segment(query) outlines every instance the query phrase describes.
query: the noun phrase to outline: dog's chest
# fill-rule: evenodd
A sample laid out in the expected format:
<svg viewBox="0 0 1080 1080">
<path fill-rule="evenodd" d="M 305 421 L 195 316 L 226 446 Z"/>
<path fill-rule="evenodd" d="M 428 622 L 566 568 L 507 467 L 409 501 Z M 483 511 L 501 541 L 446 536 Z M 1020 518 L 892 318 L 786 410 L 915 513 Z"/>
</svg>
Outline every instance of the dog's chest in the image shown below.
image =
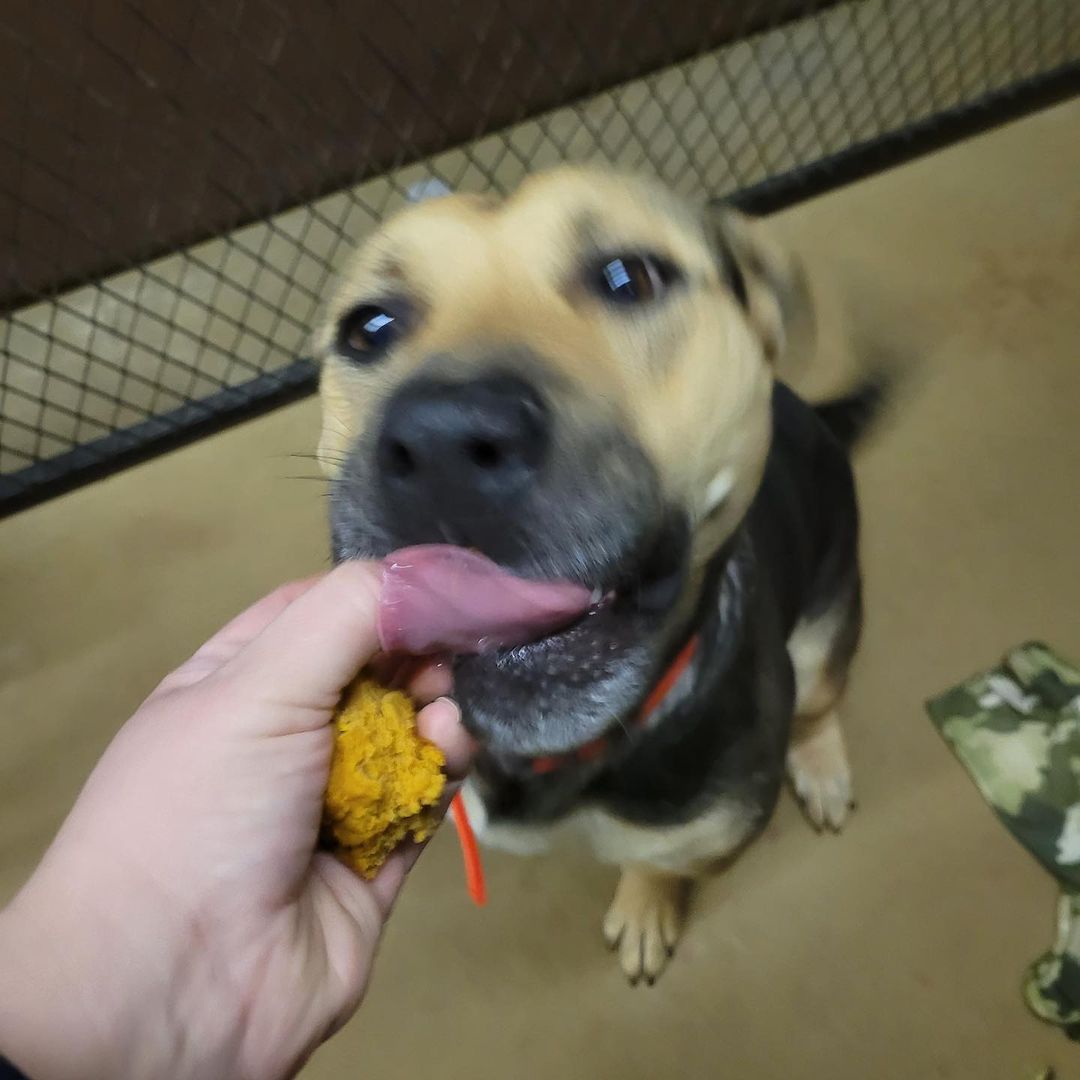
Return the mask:
<svg viewBox="0 0 1080 1080">
<path fill-rule="evenodd" d="M 520 855 L 542 854 L 561 844 L 584 843 L 598 860 L 616 864 L 640 862 L 674 872 L 691 871 L 698 865 L 731 855 L 749 839 L 760 823 L 761 816 L 758 810 L 734 796 L 719 797 L 707 810 L 690 821 L 675 825 L 651 826 L 627 822 L 600 806 L 582 806 L 555 822 L 542 824 L 491 820 L 481 797 L 471 782 L 464 785 L 463 794 L 473 829 L 485 845 Z"/>
</svg>

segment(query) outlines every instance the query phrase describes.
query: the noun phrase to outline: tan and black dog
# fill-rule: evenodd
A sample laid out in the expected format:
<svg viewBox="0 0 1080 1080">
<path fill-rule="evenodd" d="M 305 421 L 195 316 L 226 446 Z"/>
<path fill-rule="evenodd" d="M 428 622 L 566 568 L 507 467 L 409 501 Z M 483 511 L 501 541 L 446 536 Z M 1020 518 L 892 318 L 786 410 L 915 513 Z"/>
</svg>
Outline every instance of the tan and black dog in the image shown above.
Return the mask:
<svg viewBox="0 0 1080 1080">
<path fill-rule="evenodd" d="M 559 834 L 575 832 L 623 873 L 602 929 L 631 981 L 656 979 L 677 941 L 687 882 L 744 847 L 768 822 L 786 771 L 815 825 L 840 828 L 849 810 L 852 786 L 836 710 L 861 625 L 856 503 L 847 449 L 877 400 L 875 389 L 814 409 L 775 379 L 774 367 L 802 305 L 800 277 L 793 262 L 734 211 L 698 211 L 652 183 L 587 170 L 563 169 L 531 178 L 507 201 L 458 194 L 409 208 L 367 240 L 344 278 L 319 339 L 324 417 L 319 456 L 331 479 L 334 558 L 377 557 L 407 545 L 438 541 L 477 549 L 524 577 L 580 581 L 605 598 L 588 618 L 527 646 L 457 660 L 454 679 L 467 726 L 483 747 L 466 795 L 472 821 L 485 842 L 522 853 L 542 852 Z"/>
</svg>

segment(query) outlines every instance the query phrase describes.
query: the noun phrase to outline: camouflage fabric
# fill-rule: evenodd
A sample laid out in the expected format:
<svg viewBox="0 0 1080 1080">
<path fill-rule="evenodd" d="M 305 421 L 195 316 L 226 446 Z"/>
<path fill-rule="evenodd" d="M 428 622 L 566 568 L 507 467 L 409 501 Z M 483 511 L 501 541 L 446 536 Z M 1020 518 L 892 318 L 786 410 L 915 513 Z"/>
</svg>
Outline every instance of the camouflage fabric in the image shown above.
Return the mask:
<svg viewBox="0 0 1080 1080">
<path fill-rule="evenodd" d="M 997 668 L 969 679 L 926 704 L 930 716 L 1001 821 L 1062 885 L 1063 893 L 1059 903 L 1057 939 L 1051 949 L 1031 966 L 1024 982 L 1024 997 L 1032 1011 L 1043 1020 L 1062 1026 L 1072 1038 L 1080 1040 L 1080 668 L 1065 661 L 1042 643 L 1029 643 L 1012 650 Z"/>
</svg>

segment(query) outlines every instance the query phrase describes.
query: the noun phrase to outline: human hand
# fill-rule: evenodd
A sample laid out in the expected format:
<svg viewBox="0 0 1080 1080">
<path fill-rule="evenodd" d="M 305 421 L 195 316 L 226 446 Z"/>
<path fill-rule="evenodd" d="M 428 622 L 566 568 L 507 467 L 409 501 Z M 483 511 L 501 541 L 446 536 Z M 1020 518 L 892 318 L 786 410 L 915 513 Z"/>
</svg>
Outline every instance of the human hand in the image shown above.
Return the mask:
<svg viewBox="0 0 1080 1080">
<path fill-rule="evenodd" d="M 356 1009 L 366 985 L 382 927 L 418 847 L 412 844 L 394 854 L 373 882 L 365 882 L 328 854 L 315 852 L 333 740 L 330 718 L 343 690 L 378 648 L 375 623 L 380 574 L 373 565 L 351 562 L 322 576 L 282 587 L 236 618 L 160 684 L 112 741 L 31 880 L 0 917 L 0 1048 L 35 1080 L 66 1077 L 274 1077 L 290 1075 Z M 449 670 L 433 663 L 416 673 L 408 688 L 426 706 L 419 714 L 420 731 L 443 748 L 452 782 L 468 768 L 469 744 L 451 700 Z"/>
</svg>

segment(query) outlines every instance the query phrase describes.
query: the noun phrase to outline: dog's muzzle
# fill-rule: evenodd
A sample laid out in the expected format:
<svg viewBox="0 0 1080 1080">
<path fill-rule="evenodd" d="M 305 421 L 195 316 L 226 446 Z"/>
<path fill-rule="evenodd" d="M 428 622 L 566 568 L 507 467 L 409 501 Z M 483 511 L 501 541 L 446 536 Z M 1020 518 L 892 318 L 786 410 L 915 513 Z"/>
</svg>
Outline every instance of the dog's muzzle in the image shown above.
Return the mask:
<svg viewBox="0 0 1080 1080">
<path fill-rule="evenodd" d="M 404 384 L 387 405 L 375 450 L 376 483 L 383 510 L 391 529 L 398 535 L 419 537 L 481 549 L 497 558 L 507 555 L 505 542 L 518 507 L 528 500 L 544 469 L 551 448 L 552 426 L 549 407 L 532 384 L 514 374 L 494 374 L 456 383 L 420 375 Z"/>
</svg>

